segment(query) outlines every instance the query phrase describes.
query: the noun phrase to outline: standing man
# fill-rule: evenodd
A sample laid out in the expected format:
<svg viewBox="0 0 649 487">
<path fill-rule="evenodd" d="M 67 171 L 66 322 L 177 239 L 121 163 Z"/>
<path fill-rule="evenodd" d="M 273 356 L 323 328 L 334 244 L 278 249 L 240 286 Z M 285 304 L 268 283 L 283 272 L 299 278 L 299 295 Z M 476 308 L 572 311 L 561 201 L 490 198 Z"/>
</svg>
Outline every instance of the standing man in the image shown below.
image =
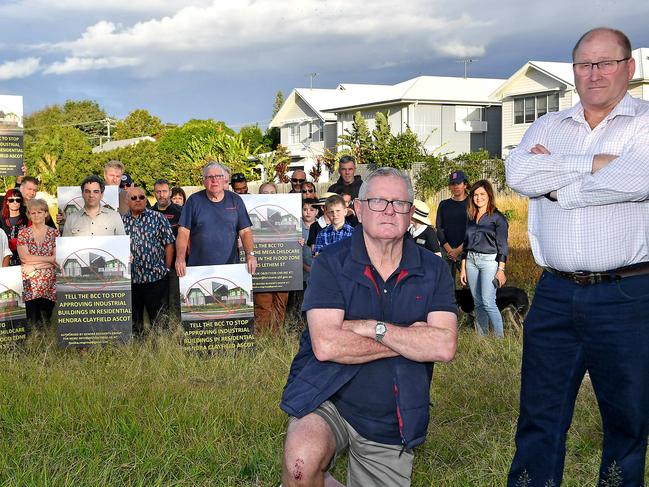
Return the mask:
<svg viewBox="0 0 649 487">
<path fill-rule="evenodd" d="M 152 209 L 161 213 L 168 221 L 173 232 L 174 240 L 177 238 L 180 217 L 182 208 L 171 202 L 171 191 L 169 182 L 165 179 L 157 179 L 154 184 L 154 194 L 156 202 Z M 179 282 L 175 267 L 175 258 L 169 268 L 168 278 L 169 282 L 169 310 L 180 322 Z"/>
<path fill-rule="evenodd" d="M 394 168 L 381 168 L 369 175 L 361 188 L 355 207 L 361 226 L 356 227 L 352 236 L 328 247 L 315 259 L 303 307 L 307 313 L 308 327 L 303 334 L 299 351 L 292 364 L 280 407 L 290 415 L 285 445 L 282 482 L 283 487 L 319 485 L 338 485 L 328 472 L 338 454 L 349 448 L 348 486 L 410 486 L 414 446 L 424 443 L 429 417 L 429 393 L 434 361 L 449 362 L 455 355 L 457 337 L 454 292 L 450 277 L 442 261 L 404 236 L 413 212 L 413 189 L 408 176 Z"/>
<path fill-rule="evenodd" d="M 327 191 L 340 194 L 344 192 L 351 195 L 353 199 L 357 198 L 362 184 L 362 180 L 360 175 L 355 175 L 355 160 L 353 156 L 346 155 L 341 157 L 339 161 L 339 166 L 338 170 L 339 174 L 339 178 L 337 182 L 330 186 Z"/>
<path fill-rule="evenodd" d="M 84 178 L 80 185 L 85 207 L 69 216 L 64 226 L 63 233 L 64 237 L 70 236 L 113 235 L 125 235 L 124 227 L 121 217 L 115 210 L 100 205 L 105 188 L 105 183 L 99 176 L 91 175 Z"/>
<path fill-rule="evenodd" d="M 137 336 L 142 336 L 144 329 L 144 310 L 145 306 L 153 327 L 164 327 L 168 322 L 166 312 L 168 304 L 169 282 L 167 277 L 173 261 L 175 239 L 170 225 L 166 218 L 160 213 L 146 208 L 146 196 L 143 189 L 139 187 L 132 187 L 128 189 L 129 203 L 129 211 L 122 217 L 126 234 L 130 236 L 130 241 L 132 260 L 131 266 L 132 286 L 132 313 L 134 332 Z"/>
<path fill-rule="evenodd" d="M 239 262 L 239 252 L 237 246 L 237 237 L 241 238 L 248 270 L 252 275 L 256 272 L 257 261 L 253 251 L 252 225 L 245 206 L 240 196 L 225 189 L 229 176 L 229 168 L 217 162 L 210 162 L 203 168 L 203 178 L 205 189 L 190 196 L 182 209 L 176 245 L 176 270 L 179 277 L 184 277 L 187 266 L 231 264 Z M 187 247 L 191 238 L 191 248 L 189 256 L 186 262 Z"/>
<path fill-rule="evenodd" d="M 629 40 L 621 31 L 600 27 L 584 34 L 573 49 L 573 71 L 580 102 L 570 109 L 546 114 L 534 123 L 506 161 L 507 183 L 518 192 L 529 197 L 529 237 L 536 262 L 545 269 L 536 288 L 533 304 L 525 322 L 520 411 L 516 436 L 516 452 L 509 475 L 510 487 L 525 479 L 529 486 L 560 485 L 562 479 L 566 434 L 570 426 L 576 395 L 587 370 L 599 404 L 603 427 L 603 448 L 598 485 L 643 486 L 649 419 L 649 234 L 649 104 L 631 97 L 626 91 L 636 69 Z"/>
<path fill-rule="evenodd" d="M 450 174 L 449 179 L 449 187 L 451 194 L 451 198 L 441 201 L 437 209 L 436 222 L 437 235 L 440 245 L 444 251 L 444 258 L 448 263 L 454 283 L 456 274 L 460 267 L 462 253 L 467 224 L 468 216 L 467 210 L 469 201 L 467 197 L 467 179 L 463 171 L 459 170 Z"/>
<path fill-rule="evenodd" d="M 40 182 L 37 178 L 30 176 L 24 176 L 21 181 L 19 189 L 23 197 L 23 204 L 26 205 L 30 201 L 35 198 L 38 191 Z M 50 227 L 55 229 L 57 228 L 51 216 L 48 211 L 45 220 L 45 224 Z"/>
<path fill-rule="evenodd" d="M 292 188 L 288 193 L 301 193 L 303 183 L 306 182 L 306 174 L 302 169 L 298 169 L 293 172 L 290 180 Z"/>
<path fill-rule="evenodd" d="M 231 186 L 233 191 L 239 195 L 244 194 L 248 194 L 247 179 L 243 173 L 235 173 L 231 178 Z"/>
<path fill-rule="evenodd" d="M 120 160 L 109 160 L 104 167 L 104 177 L 105 185 L 110 186 L 121 186 L 118 193 L 119 201 L 118 213 L 123 216 L 129 210 L 128 197 L 126 189 L 126 181 L 124 182 L 124 186 L 122 186 L 122 176 L 124 176 L 125 166 Z M 131 178 L 129 185 L 129 188 L 132 183 L 132 179 Z"/>
</svg>

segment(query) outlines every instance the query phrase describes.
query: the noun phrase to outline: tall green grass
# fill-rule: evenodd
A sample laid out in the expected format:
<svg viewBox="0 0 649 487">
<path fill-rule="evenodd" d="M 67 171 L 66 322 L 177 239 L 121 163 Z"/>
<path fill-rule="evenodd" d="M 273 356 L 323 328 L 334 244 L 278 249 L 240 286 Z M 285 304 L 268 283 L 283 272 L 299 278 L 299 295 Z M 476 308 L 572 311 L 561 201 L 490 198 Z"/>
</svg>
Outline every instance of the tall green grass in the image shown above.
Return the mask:
<svg viewBox="0 0 649 487">
<path fill-rule="evenodd" d="M 288 333 L 275 337 L 260 337 L 256 352 L 205 357 L 186 354 L 179 349 L 177 336 L 158 334 L 127 346 L 91 350 L 86 354 L 58 349 L 52 336 L 33 337 L 25 350 L 0 356 L 0 485 L 15 486 L 102 485 L 277 486 L 281 475 L 281 452 L 287 417 L 277 408 L 290 363 L 297 348 L 298 334 Z M 416 451 L 413 485 L 476 486 L 503 486 L 512 454 L 517 405 L 521 346 L 519 338 L 512 334 L 502 341 L 480 338 L 465 328 L 460 335 L 460 345 L 455 362 L 436 365 L 432 389 L 432 417 L 428 441 Z M 569 440 L 565 482 L 567 486 L 595 485 L 599 456 L 599 416 L 590 386 L 587 381 L 582 387 Z M 336 469 L 336 475 L 344 480 L 344 463 Z"/>
</svg>

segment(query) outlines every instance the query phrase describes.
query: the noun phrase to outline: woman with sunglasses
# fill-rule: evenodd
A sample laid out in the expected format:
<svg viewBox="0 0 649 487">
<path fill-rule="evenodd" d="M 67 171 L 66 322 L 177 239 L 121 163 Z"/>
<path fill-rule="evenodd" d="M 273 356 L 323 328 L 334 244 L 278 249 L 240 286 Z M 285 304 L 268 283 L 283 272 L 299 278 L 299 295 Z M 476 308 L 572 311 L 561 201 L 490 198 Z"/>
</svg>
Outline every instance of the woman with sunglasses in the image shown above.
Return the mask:
<svg viewBox="0 0 649 487">
<path fill-rule="evenodd" d="M 20 230 L 17 241 L 17 248 L 22 264 L 23 292 L 26 309 L 27 320 L 30 326 L 49 325 L 56 300 L 56 283 L 55 270 L 57 266 L 55 254 L 56 237 L 58 236 L 58 231 L 46 225 L 45 221 L 49 213 L 48 203 L 42 199 L 31 199 L 27 206 L 28 215 L 31 225 Z"/>
<path fill-rule="evenodd" d="M 306 182 L 302 183 L 302 188 L 301 190 L 302 194 L 302 199 L 317 199 L 316 190 L 314 183 L 310 182 Z"/>
<path fill-rule="evenodd" d="M 20 265 L 20 260 L 17 248 L 18 235 L 21 229 L 26 228 L 30 224 L 28 220 L 25 207 L 23 203 L 23 197 L 19 190 L 14 188 L 7 191 L 3 200 L 0 225 L 8 238 L 9 246 L 12 253 L 9 265 Z"/>
</svg>

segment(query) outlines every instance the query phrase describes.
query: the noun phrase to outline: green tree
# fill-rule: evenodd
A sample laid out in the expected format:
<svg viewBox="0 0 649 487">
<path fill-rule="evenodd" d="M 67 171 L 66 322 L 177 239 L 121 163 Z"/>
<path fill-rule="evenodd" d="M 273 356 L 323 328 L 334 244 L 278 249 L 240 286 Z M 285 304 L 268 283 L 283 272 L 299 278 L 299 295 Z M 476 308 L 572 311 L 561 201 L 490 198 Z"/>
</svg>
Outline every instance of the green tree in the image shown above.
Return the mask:
<svg viewBox="0 0 649 487">
<path fill-rule="evenodd" d="M 366 163 L 366 159 L 372 159 L 371 151 L 373 147 L 372 136 L 368 128 L 367 124 L 360 111 L 354 114 L 354 119 L 351 130 L 346 129 L 344 134 L 339 136 L 338 146 L 351 152 L 354 156 L 357 163 L 362 164 Z"/>
<path fill-rule="evenodd" d="M 267 152 L 271 150 L 271 146 L 265 138 L 261 130 L 257 124 L 242 127 L 239 132 L 244 142 L 248 144 L 249 147 L 260 152 Z"/>
<path fill-rule="evenodd" d="M 276 94 L 274 103 L 273 107 L 272 118 L 274 118 L 277 114 L 285 102 L 285 98 L 283 92 L 279 89 Z"/>
<path fill-rule="evenodd" d="M 67 126 L 60 127 L 54 126 L 41 129 L 35 138 L 26 143 L 25 152 L 25 159 L 29 174 L 39 174 L 43 189 L 50 194 L 55 194 L 57 186 L 64 185 L 77 185 L 83 177 L 93 172 L 91 160 L 91 148 L 85 133 L 76 128 Z"/>
<path fill-rule="evenodd" d="M 177 176 L 171 160 L 165 155 L 160 153 L 159 148 L 159 143 L 146 140 L 127 147 L 101 153 L 93 154 L 93 167 L 98 174 L 101 170 L 107 161 L 115 159 L 119 160 L 125 165 L 126 170 L 133 179 L 136 184 L 145 188 L 148 192 L 152 191 L 155 180 L 162 178 L 175 182 Z M 183 180 L 180 184 L 192 184 L 194 181 Z"/>
<path fill-rule="evenodd" d="M 118 121 L 113 136 L 113 140 L 119 140 L 147 136 L 159 136 L 163 129 L 160 119 L 156 116 L 152 116 L 147 110 L 141 109 L 136 109 L 129 114 L 124 120 Z"/>
</svg>

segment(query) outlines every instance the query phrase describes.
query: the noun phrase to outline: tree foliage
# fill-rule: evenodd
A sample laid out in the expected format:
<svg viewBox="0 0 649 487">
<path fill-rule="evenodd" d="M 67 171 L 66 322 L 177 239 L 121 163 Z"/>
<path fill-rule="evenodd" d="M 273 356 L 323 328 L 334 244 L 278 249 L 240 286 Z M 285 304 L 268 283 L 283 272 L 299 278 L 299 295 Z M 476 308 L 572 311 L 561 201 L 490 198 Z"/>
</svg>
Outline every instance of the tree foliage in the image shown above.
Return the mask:
<svg viewBox="0 0 649 487">
<path fill-rule="evenodd" d="M 59 127 L 54 126 L 40 130 L 36 137 L 26 142 L 25 147 L 25 162 L 28 169 L 28 174 L 37 174 L 40 178 L 44 190 L 55 195 L 57 186 L 76 185 L 83 176 L 78 176 L 90 174 L 93 170 L 90 145 L 85 134 L 76 128 L 68 126 Z"/>
<path fill-rule="evenodd" d="M 146 110 L 142 109 L 138 109 L 131 112 L 124 120 L 118 121 L 113 137 L 114 140 L 119 140 L 147 136 L 159 136 L 164 128 L 160 120 L 157 116 L 153 116 Z"/>
<path fill-rule="evenodd" d="M 418 174 L 416 180 L 417 194 L 425 199 L 448 185 L 448 177 L 451 172 L 461 169 L 466 175 L 470 183 L 482 179 L 489 179 L 494 185 L 496 190 L 503 190 L 506 186 L 504 162 L 500 159 L 491 157 L 487 150 L 475 151 L 477 152 L 463 153 L 452 159 L 446 155 L 438 156 L 427 156 L 424 167 Z"/>
<path fill-rule="evenodd" d="M 422 143 L 418 139 L 416 135 L 408 128 L 400 134 L 393 135 L 386 115 L 378 111 L 375 116 L 375 128 L 370 133 L 367 124 L 360 111 L 355 113 L 351 131 L 346 129 L 346 133 L 340 136 L 338 145 L 347 149 L 356 159 L 358 163 L 368 164 L 374 167 L 393 167 L 404 170 L 410 169 L 415 162 L 422 161 L 427 155 Z"/>
<path fill-rule="evenodd" d="M 265 137 L 260 128 L 256 123 L 255 125 L 248 125 L 241 128 L 239 132 L 244 142 L 247 143 L 250 148 L 259 152 L 268 152 L 272 150 L 272 146 L 269 140 Z"/>
<path fill-rule="evenodd" d="M 278 90 L 275 97 L 273 108 L 272 117 L 270 118 L 274 118 L 277 114 L 283 105 L 285 101 L 284 93 L 280 90 Z"/>
</svg>

